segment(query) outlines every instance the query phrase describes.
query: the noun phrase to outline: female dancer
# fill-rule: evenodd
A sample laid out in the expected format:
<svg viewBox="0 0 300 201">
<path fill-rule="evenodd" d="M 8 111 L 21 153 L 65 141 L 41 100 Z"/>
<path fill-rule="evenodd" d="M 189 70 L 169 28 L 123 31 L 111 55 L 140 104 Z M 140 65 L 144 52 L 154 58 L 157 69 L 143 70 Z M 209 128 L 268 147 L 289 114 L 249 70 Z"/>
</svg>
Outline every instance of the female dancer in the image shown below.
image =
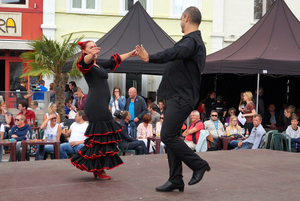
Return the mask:
<svg viewBox="0 0 300 201">
<path fill-rule="evenodd" d="M 92 41 L 78 42 L 81 47 L 82 55 L 77 64 L 78 69 L 83 73 L 84 77 L 87 82 L 89 87 L 89 92 L 84 107 L 84 111 L 87 116 L 89 121 L 89 125 L 85 133 L 88 138 L 84 142 L 85 146 L 81 148 L 77 154 L 70 159 L 73 165 L 82 170 L 89 172 L 93 172 L 95 178 L 99 177 L 101 179 L 108 179 L 112 178 L 105 173 L 104 169 L 112 169 L 124 163 L 117 154 L 119 151 L 115 144 L 121 140 L 118 134 L 122 127 L 114 121 L 108 107 L 110 99 L 110 93 L 107 80 L 108 74 L 105 68 L 109 68 L 114 71 L 121 63 L 123 61 L 129 58 L 137 55 L 135 50 L 122 55 L 116 54 L 112 55 L 111 59 L 104 62 L 97 63 L 96 61 L 100 48 Z"/>
</svg>

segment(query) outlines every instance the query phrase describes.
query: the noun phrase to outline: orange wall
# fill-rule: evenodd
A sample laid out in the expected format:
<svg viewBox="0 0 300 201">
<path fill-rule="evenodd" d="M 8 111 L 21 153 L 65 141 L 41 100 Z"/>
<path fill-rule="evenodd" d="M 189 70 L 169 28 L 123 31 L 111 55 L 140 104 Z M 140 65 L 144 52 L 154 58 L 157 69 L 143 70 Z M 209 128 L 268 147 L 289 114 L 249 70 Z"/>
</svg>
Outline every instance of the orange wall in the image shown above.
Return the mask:
<svg viewBox="0 0 300 201">
<path fill-rule="evenodd" d="M 41 36 L 42 34 L 41 24 L 43 23 L 43 0 L 29 0 L 29 4 L 28 8 L 14 8 L 0 7 L 0 12 L 15 12 L 22 13 L 22 37 L 18 37 L 0 36 L 0 40 L 3 39 L 7 39 L 28 40 L 32 40 L 36 38 Z M 34 4 L 36 4 L 36 9 L 34 9 Z"/>
</svg>

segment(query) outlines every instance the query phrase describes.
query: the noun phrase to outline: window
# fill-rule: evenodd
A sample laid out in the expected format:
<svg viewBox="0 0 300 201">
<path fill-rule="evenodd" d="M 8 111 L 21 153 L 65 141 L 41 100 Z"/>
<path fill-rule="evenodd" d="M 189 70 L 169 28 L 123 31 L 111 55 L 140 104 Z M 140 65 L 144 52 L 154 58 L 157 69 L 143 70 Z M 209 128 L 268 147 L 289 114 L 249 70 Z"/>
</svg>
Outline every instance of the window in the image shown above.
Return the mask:
<svg viewBox="0 0 300 201">
<path fill-rule="evenodd" d="M 153 0 L 123 0 L 119 0 L 120 7 L 119 11 L 121 16 L 122 15 L 125 15 L 128 11 L 132 10 L 131 9 L 137 1 L 139 1 L 142 6 L 147 12 L 151 17 L 153 14 Z"/>
<path fill-rule="evenodd" d="M 175 0 L 171 1 L 171 16 L 178 17 L 180 18 L 182 14 L 185 9 L 191 6 L 195 6 L 198 7 L 197 4 L 197 0 Z"/>
<path fill-rule="evenodd" d="M 272 5 L 276 0 L 254 0 L 254 19 L 258 19 L 257 20 L 261 19 L 264 14 L 269 10 Z"/>
<path fill-rule="evenodd" d="M 11 7 L 24 8 L 28 8 L 28 0 L 0 0 L 0 6 L 3 7 Z"/>
<path fill-rule="evenodd" d="M 72 7 L 71 5 L 72 10 L 95 10 L 96 8 L 96 1 L 94 0 L 72 0 Z"/>
</svg>

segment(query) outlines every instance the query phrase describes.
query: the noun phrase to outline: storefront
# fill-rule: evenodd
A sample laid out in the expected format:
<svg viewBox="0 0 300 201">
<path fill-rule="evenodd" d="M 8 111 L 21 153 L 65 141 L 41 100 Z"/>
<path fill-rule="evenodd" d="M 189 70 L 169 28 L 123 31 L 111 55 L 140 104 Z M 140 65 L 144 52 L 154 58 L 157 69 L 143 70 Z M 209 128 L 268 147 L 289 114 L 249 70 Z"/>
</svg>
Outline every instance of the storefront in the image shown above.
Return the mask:
<svg viewBox="0 0 300 201">
<path fill-rule="evenodd" d="M 41 37 L 42 33 L 41 25 L 43 22 L 43 0 L 0 0 L 0 91 L 10 91 L 17 87 L 19 83 L 19 76 L 24 73 L 24 64 L 19 56 L 22 52 L 31 51 L 31 47 L 27 43 L 28 41 L 36 38 Z M 6 97 L 6 101 L 8 101 Z"/>
</svg>

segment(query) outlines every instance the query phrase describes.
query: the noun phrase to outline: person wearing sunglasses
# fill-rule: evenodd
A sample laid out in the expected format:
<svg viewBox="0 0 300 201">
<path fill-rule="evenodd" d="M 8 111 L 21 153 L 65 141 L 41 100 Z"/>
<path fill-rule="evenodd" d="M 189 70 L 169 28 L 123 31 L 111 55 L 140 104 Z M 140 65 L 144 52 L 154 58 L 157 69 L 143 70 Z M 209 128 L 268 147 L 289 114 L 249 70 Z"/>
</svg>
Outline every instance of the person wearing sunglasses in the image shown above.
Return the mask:
<svg viewBox="0 0 300 201">
<path fill-rule="evenodd" d="M 22 140 L 26 140 L 27 138 L 31 139 L 32 135 L 32 131 L 31 127 L 27 124 L 25 124 L 25 115 L 21 114 L 19 114 L 15 119 L 15 125 L 12 127 L 11 132 L 11 138 L 16 140 L 17 141 L 16 148 L 16 157 L 17 161 L 21 161 L 21 142 Z M 2 161 L 2 152 L 0 154 L 0 161 Z M 3 150 L 0 150 L 1 151 Z"/>
<path fill-rule="evenodd" d="M 213 151 L 218 149 L 219 137 L 221 137 L 221 135 L 225 135 L 226 131 L 225 133 L 224 127 L 220 120 L 218 120 L 218 114 L 216 110 L 212 110 L 210 114 L 210 120 L 205 121 L 204 124 L 205 130 L 209 131 L 213 137 L 214 143 Z"/>
<path fill-rule="evenodd" d="M 57 122 L 58 115 L 57 114 L 52 112 L 47 118 L 41 125 L 40 128 L 43 129 L 44 129 L 44 134 L 43 138 L 45 141 L 45 137 L 48 137 L 48 140 L 55 140 L 55 139 L 59 141 L 61 136 L 62 130 L 61 125 L 58 123 Z M 38 148 L 36 155 L 36 160 L 44 160 L 44 156 L 46 152 L 53 152 L 54 150 L 54 146 L 52 145 L 39 145 Z"/>
</svg>

